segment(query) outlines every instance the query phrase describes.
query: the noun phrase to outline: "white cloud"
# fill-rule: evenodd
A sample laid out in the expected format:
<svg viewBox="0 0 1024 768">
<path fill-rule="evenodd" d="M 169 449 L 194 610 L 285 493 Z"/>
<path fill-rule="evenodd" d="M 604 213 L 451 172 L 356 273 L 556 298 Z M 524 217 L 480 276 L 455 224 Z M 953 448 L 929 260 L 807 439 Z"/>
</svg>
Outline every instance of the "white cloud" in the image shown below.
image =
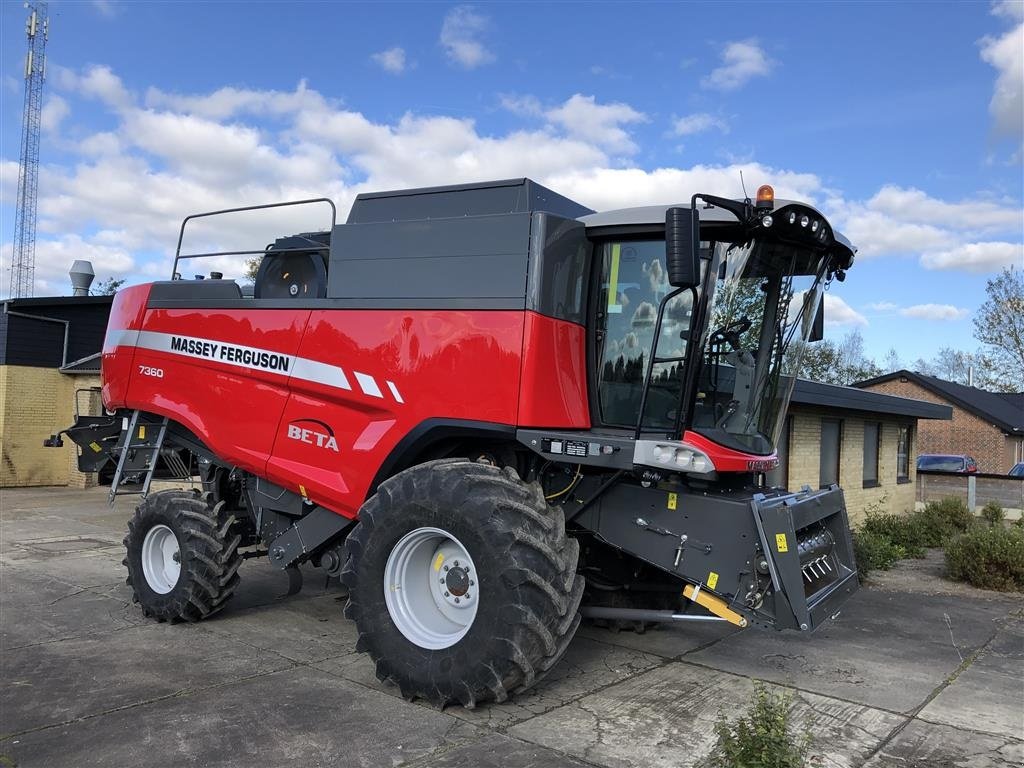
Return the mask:
<svg viewBox="0 0 1024 768">
<path fill-rule="evenodd" d="M 388 72 L 394 74 L 400 74 L 404 72 L 406 68 L 406 54 L 404 49 L 396 46 L 379 52 L 373 53 L 370 58 L 383 69 Z"/>
<path fill-rule="evenodd" d="M 91 4 L 101 15 L 109 18 L 115 16 L 117 12 L 116 3 L 112 0 L 92 0 Z"/>
<path fill-rule="evenodd" d="M 886 185 L 867 201 L 854 202 L 837 199 L 829 199 L 826 209 L 839 229 L 858 247 L 858 257 L 868 258 L 894 255 L 916 256 L 924 268 L 985 272 L 1007 264 L 1020 263 L 1020 239 L 1024 226 L 1024 214 L 1019 201 L 974 199 L 946 201 L 935 198 L 920 189 Z"/>
<path fill-rule="evenodd" d="M 487 18 L 475 11 L 472 6 L 463 5 L 453 8 L 444 18 L 440 35 L 440 44 L 451 61 L 467 69 L 472 69 L 494 61 L 496 57 L 484 44 L 480 39 L 487 26 Z"/>
<path fill-rule="evenodd" d="M 998 16 L 1003 17 L 1011 20 L 1024 21 L 1024 4 L 1019 0 L 999 0 L 998 2 L 994 2 L 992 6 L 992 14 Z"/>
<path fill-rule="evenodd" d="M 721 56 L 723 64 L 715 69 L 700 82 L 703 88 L 727 91 L 737 89 L 756 77 L 768 75 L 775 65 L 767 56 L 755 39 L 736 41 L 726 44 Z"/>
<path fill-rule="evenodd" d="M 884 312 L 890 311 L 898 309 L 898 305 L 891 302 L 876 302 L 868 305 L 868 308 L 875 311 Z"/>
<path fill-rule="evenodd" d="M 933 254 L 928 263 L 936 268 L 963 268 L 963 245 L 976 245 L 985 258 L 969 256 L 973 262 L 985 261 L 1001 243 L 1021 253 L 1012 233 L 1019 202 L 944 202 L 918 190 L 886 187 L 868 201 L 847 203 L 837 191 L 826 189 L 819 176 L 753 162 L 653 168 L 623 167 L 621 157 L 636 148 L 629 129 L 647 117 L 627 104 L 603 104 L 578 93 L 559 104 L 545 105 L 532 97 L 506 97 L 502 103 L 527 123 L 499 133 L 484 133 L 472 119 L 408 113 L 394 120 L 377 121 L 300 83 L 291 91 L 223 88 L 204 93 L 175 94 L 149 89 L 141 103 L 109 68 L 96 67 L 80 72 L 55 69 L 54 79 L 70 111 L 60 127 L 78 140 L 65 146 L 65 165 L 44 164 L 40 171 L 39 240 L 58 244 L 39 249 L 40 275 L 58 274 L 61 293 L 70 233 L 77 233 L 82 248 L 92 248 L 98 274 L 125 268 L 119 257 L 131 254 L 135 278 L 167 275 L 180 221 L 187 214 L 242 205 L 325 196 L 335 200 L 341 221 L 358 192 L 527 176 L 597 210 L 688 200 L 697 191 L 738 198 L 740 172 L 752 184 L 771 183 L 780 198 L 804 200 L 833 212 L 839 226 L 869 253 Z M 204 242 L 259 249 L 276 235 L 324 227 L 326 222 L 294 224 L 282 214 L 264 212 L 256 225 L 230 224 L 220 233 L 197 227 L 196 238 Z M 100 99 L 109 118 L 103 130 L 91 133 L 76 123 L 87 110 L 77 108 L 82 99 Z M 0 163 L 0 196 L 10 204 L 16 192 L 18 163 L 8 160 Z M 863 324 L 867 320 L 830 295 L 827 300 L 833 322 Z M 979 236 L 953 224 L 973 221 Z M 956 261 L 940 255 L 959 248 Z M 43 262 L 60 258 L 57 268 Z"/>
<path fill-rule="evenodd" d="M 853 325 L 867 325 L 869 320 L 852 308 L 841 298 L 833 293 L 824 293 L 824 318 L 826 326 Z"/>
<path fill-rule="evenodd" d="M 610 151 L 630 154 L 637 151 L 637 147 L 622 125 L 646 122 L 648 117 L 625 103 L 598 104 L 593 96 L 575 94 L 559 107 L 546 112 L 545 116 L 551 121 L 565 129 L 569 136 L 591 142 Z"/>
<path fill-rule="evenodd" d="M 722 119 L 708 113 L 695 113 L 673 120 L 673 133 L 678 136 L 690 135 L 713 129 L 717 129 L 724 133 L 728 132 L 729 128 L 727 123 Z"/>
<path fill-rule="evenodd" d="M 1024 247 L 1021 243 L 999 242 L 974 242 L 961 245 L 955 249 L 936 252 L 927 252 L 922 255 L 920 261 L 925 268 L 933 270 L 957 269 L 977 273 L 991 273 L 1009 265 L 1024 269 Z"/>
<path fill-rule="evenodd" d="M 60 123 L 67 117 L 70 111 L 68 104 L 64 99 L 57 95 L 51 95 L 41 109 L 40 121 L 42 130 L 46 133 L 53 134 L 59 130 Z"/>
<path fill-rule="evenodd" d="M 115 109 L 123 109 L 131 106 L 134 100 L 119 77 L 107 66 L 93 65 L 80 74 L 68 68 L 57 66 L 53 68 L 53 78 L 55 87 L 70 94 L 96 99 Z"/>
<path fill-rule="evenodd" d="M 1024 228 L 1024 213 L 1019 205 L 1007 202 L 1001 203 L 983 200 L 964 200 L 952 203 L 933 198 L 923 191 L 915 188 L 904 188 L 893 185 L 885 185 L 866 204 L 869 209 L 889 215 L 902 221 L 932 225 L 937 224 L 975 231 L 998 231 Z"/>
<path fill-rule="evenodd" d="M 932 321 L 945 321 L 962 319 L 969 314 L 969 310 L 946 304 L 921 304 L 904 308 L 899 311 L 900 315 L 907 317 Z"/>
<path fill-rule="evenodd" d="M 223 120 L 237 115 L 252 114 L 263 116 L 291 116 L 298 112 L 306 110 L 322 110 L 328 108 L 328 101 L 317 92 L 308 88 L 306 81 L 301 80 L 294 91 L 256 90 L 225 87 L 206 95 L 191 95 L 171 94 L 152 87 L 146 92 L 145 106 L 193 114 L 215 120 Z"/>
<path fill-rule="evenodd" d="M 997 76 L 989 108 L 996 134 L 1016 141 L 1018 146 L 1013 160 L 1019 163 L 1024 156 L 1024 17 L 1024 4 L 1018 2 L 1006 2 L 996 5 L 993 10 L 995 14 L 1016 22 L 1014 27 L 999 37 L 987 36 L 980 41 L 981 59 L 996 69 Z"/>
<path fill-rule="evenodd" d="M 92 242 L 76 234 L 66 234 L 57 238 L 36 240 L 35 296 L 71 294 L 70 280 L 68 273 L 74 261 L 80 259 L 91 261 L 98 276 L 122 278 L 131 273 L 136 266 L 133 258 L 127 250 L 121 247 L 106 246 Z M 12 253 L 12 243 L 6 242 L 0 246 L 5 255 Z M 168 267 L 163 276 L 167 277 Z"/>
</svg>

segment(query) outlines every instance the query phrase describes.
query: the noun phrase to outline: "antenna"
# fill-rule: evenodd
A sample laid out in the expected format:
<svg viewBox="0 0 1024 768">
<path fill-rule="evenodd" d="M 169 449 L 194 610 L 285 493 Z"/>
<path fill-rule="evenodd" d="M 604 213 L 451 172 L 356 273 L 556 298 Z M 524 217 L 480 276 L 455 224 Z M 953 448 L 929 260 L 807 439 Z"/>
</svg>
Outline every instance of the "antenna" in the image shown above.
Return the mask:
<svg viewBox="0 0 1024 768">
<path fill-rule="evenodd" d="M 9 288 L 11 298 L 31 297 L 34 292 L 35 243 L 36 235 L 39 157 L 42 97 L 42 88 L 45 78 L 45 48 L 48 37 L 48 15 L 46 2 L 24 3 L 29 12 L 26 24 L 28 47 L 25 63 L 25 91 L 15 231 Z"/>
<path fill-rule="evenodd" d="M 739 171 L 741 182 L 741 186 L 744 196 L 745 201 L 749 202 L 749 196 L 746 191 L 742 168 Z"/>
</svg>

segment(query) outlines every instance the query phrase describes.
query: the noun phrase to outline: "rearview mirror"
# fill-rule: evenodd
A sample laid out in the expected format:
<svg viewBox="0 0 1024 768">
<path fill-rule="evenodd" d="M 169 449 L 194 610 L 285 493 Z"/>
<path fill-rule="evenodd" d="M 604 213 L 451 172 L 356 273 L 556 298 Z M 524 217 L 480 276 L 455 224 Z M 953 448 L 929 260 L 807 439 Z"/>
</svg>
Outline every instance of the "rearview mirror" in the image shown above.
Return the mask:
<svg viewBox="0 0 1024 768">
<path fill-rule="evenodd" d="M 699 212 L 696 208 L 688 209 L 674 206 L 666 211 L 666 262 L 669 284 L 678 288 L 692 288 L 698 286 L 700 279 L 699 248 Z"/>
<path fill-rule="evenodd" d="M 807 340 L 811 342 L 821 341 L 824 337 L 824 295 L 818 303 L 816 312 L 811 326 L 810 333 Z"/>
</svg>

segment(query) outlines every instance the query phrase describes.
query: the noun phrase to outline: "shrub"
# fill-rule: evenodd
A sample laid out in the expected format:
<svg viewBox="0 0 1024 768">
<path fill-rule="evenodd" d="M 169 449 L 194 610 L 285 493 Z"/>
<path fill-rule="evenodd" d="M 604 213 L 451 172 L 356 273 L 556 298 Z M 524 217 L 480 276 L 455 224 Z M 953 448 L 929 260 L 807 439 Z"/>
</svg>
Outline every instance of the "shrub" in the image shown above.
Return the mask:
<svg viewBox="0 0 1024 768">
<path fill-rule="evenodd" d="M 936 502 L 928 502 L 923 510 L 913 514 L 918 518 L 920 527 L 922 545 L 928 547 L 942 547 L 953 537 L 970 529 L 974 522 L 974 518 L 964 502 L 957 498 L 950 497 Z"/>
<path fill-rule="evenodd" d="M 984 506 L 981 513 L 981 517 L 987 521 L 992 527 L 1000 526 L 1005 517 L 1005 513 L 1001 505 L 994 501 L 989 501 Z"/>
<path fill-rule="evenodd" d="M 1017 527 L 1007 529 L 1001 526 L 990 528 L 977 528 L 958 537 L 949 543 L 946 549 L 946 559 L 950 575 L 954 579 L 968 582 L 980 588 L 1007 591 L 1024 591 L 1024 529 Z"/>
<path fill-rule="evenodd" d="M 731 725 L 722 712 L 714 729 L 718 739 L 710 759 L 710 765 L 714 768 L 804 768 L 811 743 L 809 734 L 794 735 L 791 731 L 790 717 L 791 693 L 773 694 L 760 684 L 755 684 L 753 700 L 746 714 Z"/>
<path fill-rule="evenodd" d="M 920 558 L 924 556 L 925 534 L 922 521 L 919 514 L 914 513 L 902 515 L 890 514 L 868 514 L 862 528 L 863 531 L 886 538 L 903 550 L 903 557 L 911 557 Z"/>
<path fill-rule="evenodd" d="M 896 544 L 886 535 L 863 529 L 853 533 L 854 552 L 860 577 L 864 578 L 873 570 L 887 570 L 897 561 L 906 557 L 906 552 L 900 545 Z"/>
</svg>

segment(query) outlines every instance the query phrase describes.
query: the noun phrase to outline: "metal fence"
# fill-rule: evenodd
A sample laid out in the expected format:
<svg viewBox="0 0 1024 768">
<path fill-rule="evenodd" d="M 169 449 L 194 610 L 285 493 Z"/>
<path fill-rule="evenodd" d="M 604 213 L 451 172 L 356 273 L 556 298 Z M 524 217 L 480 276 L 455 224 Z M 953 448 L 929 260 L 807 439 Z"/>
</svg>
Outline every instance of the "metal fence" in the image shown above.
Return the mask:
<svg viewBox="0 0 1024 768">
<path fill-rule="evenodd" d="M 990 501 L 996 501 L 1008 511 L 1021 512 L 1024 508 L 1024 477 L 1012 477 L 987 473 L 965 474 L 945 473 L 919 470 L 917 473 L 916 500 L 921 503 L 938 500 L 948 497 L 956 497 L 964 501 L 970 509 L 978 510 Z"/>
</svg>

